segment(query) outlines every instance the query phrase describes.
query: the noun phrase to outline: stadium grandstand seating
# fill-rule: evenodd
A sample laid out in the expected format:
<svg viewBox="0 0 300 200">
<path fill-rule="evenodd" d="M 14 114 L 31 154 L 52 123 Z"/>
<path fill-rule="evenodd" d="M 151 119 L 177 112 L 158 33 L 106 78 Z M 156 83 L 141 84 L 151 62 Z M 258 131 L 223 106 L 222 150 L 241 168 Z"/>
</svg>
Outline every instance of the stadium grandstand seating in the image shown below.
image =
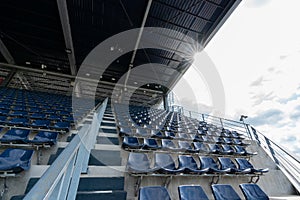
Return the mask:
<svg viewBox="0 0 300 200">
<path fill-rule="evenodd" d="M 187 110 L 179 105 L 175 105 L 172 99 L 172 90 L 194 62 L 196 53 L 202 52 L 242 0 L 46 0 L 42 1 L 26 0 L 2 0 L 0 6 L 0 200 L 40 200 L 44 199 L 73 200 L 138 200 L 162 200 L 253 199 L 284 198 L 288 195 L 299 197 L 300 188 L 299 179 L 300 165 L 299 160 L 244 121 L 237 121 Z M 212 77 L 213 68 L 203 71 L 203 78 Z M 221 85 L 223 81 L 213 78 L 213 84 Z M 201 65 L 205 70 L 206 64 Z"/>
</svg>

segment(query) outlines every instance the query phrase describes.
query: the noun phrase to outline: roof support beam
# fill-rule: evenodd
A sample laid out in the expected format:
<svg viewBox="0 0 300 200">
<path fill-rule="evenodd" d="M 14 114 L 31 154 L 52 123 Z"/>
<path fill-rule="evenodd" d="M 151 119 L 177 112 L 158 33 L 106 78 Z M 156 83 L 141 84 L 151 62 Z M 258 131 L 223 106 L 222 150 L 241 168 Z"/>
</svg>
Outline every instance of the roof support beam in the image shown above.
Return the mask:
<svg viewBox="0 0 300 200">
<path fill-rule="evenodd" d="M 131 60 L 130 59 L 129 69 L 126 75 L 125 84 L 124 82 L 125 88 L 126 88 L 131 69 L 133 66 L 133 65 L 137 51 L 138 47 L 140 43 L 140 40 L 144 29 L 144 25 L 145 26 L 148 15 L 149 12 L 151 7 L 152 1 L 153 0 L 148 0 L 148 2 L 145 12 L 143 20 L 141 26 L 138 36 L 133 53 Z"/>
<path fill-rule="evenodd" d="M 1 53 L 4 57 L 7 62 L 7 63 L 11 64 L 15 64 L 14 58 L 12 56 L 6 47 L 1 38 L 0 39 L 0 51 Z"/>
<path fill-rule="evenodd" d="M 16 73 L 16 70 L 14 69 L 13 68 L 5 78 L 1 85 L 1 86 L 6 87 L 7 87 L 12 79 Z"/>
<path fill-rule="evenodd" d="M 66 0 L 57 0 L 57 2 L 59 13 L 63 31 L 63 33 L 65 41 L 66 49 L 66 53 L 68 54 L 68 58 L 70 66 L 71 71 L 71 75 L 75 76 L 77 73 L 76 62 L 73 44 L 71 30 L 68 13 L 67 4 Z"/>
</svg>

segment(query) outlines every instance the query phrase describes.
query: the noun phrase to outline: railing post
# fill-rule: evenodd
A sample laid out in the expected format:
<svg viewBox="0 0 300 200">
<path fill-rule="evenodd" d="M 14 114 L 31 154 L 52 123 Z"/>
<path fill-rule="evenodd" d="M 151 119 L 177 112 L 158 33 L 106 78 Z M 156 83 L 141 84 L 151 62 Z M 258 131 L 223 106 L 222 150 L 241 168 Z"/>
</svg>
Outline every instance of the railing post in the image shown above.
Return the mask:
<svg viewBox="0 0 300 200">
<path fill-rule="evenodd" d="M 259 139 L 257 132 L 256 134 L 256 129 L 255 129 L 251 126 L 252 133 L 260 146 L 261 143 Z M 249 124 L 247 124 L 248 129 L 249 131 L 249 126 L 248 128 Z"/>
<path fill-rule="evenodd" d="M 279 164 L 279 163 L 278 159 L 277 159 L 274 151 L 272 147 L 271 146 L 270 140 L 265 136 L 264 137 L 264 138 L 269 149 L 274 161 L 278 166 Z"/>
<path fill-rule="evenodd" d="M 223 118 L 219 118 L 222 128 L 224 128 L 224 127 L 222 119 Z"/>
</svg>

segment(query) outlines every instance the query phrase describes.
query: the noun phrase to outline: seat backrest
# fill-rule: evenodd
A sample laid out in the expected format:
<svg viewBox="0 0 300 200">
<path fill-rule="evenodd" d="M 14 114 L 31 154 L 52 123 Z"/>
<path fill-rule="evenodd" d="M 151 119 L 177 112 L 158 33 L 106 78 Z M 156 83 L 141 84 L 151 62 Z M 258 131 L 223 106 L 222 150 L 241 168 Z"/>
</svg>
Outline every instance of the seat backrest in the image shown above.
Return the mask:
<svg viewBox="0 0 300 200">
<path fill-rule="evenodd" d="M 197 185 L 183 185 L 178 187 L 179 197 L 180 200 L 209 200 L 209 199 L 204 191 L 201 186 Z"/>
<path fill-rule="evenodd" d="M 129 144 L 132 144 L 139 145 L 139 142 L 137 138 L 135 137 L 125 136 L 123 140 L 123 142 L 125 142 Z"/>
<path fill-rule="evenodd" d="M 269 200 L 269 198 L 267 194 L 256 184 L 240 184 L 239 186 L 241 189 L 246 199 L 247 200 Z"/>
<path fill-rule="evenodd" d="M 27 137 L 29 135 L 30 131 L 31 130 L 20 129 L 16 129 L 14 128 L 10 130 L 5 133 L 5 135 L 10 135 L 22 137 Z"/>
<path fill-rule="evenodd" d="M 157 141 L 155 139 L 151 138 L 144 138 L 144 144 L 150 145 L 153 146 L 158 146 Z"/>
<path fill-rule="evenodd" d="M 208 150 L 207 146 L 203 143 L 201 142 L 194 142 L 193 144 L 196 150 L 197 149 L 198 150 L 207 152 Z"/>
<path fill-rule="evenodd" d="M 223 150 L 226 151 L 230 151 L 234 152 L 234 150 L 231 146 L 227 145 L 222 145 Z"/>
<path fill-rule="evenodd" d="M 139 193 L 139 195 L 138 200 L 171 200 L 170 196 L 166 188 L 161 186 L 147 186 L 149 187 L 144 187 L 140 188 Z"/>
<path fill-rule="evenodd" d="M 162 139 L 162 147 L 165 148 L 176 148 L 176 145 L 173 143 L 174 142 L 168 139 Z"/>
<path fill-rule="evenodd" d="M 201 163 L 200 167 L 201 169 L 210 168 L 215 169 L 219 169 L 218 165 L 214 160 L 213 158 L 209 157 L 200 157 L 200 163 Z"/>
<path fill-rule="evenodd" d="M 247 160 L 243 158 L 237 158 L 235 159 L 239 167 L 240 170 L 241 168 L 241 170 L 250 168 L 252 169 L 254 168 L 252 164 Z"/>
<path fill-rule="evenodd" d="M 237 169 L 236 165 L 234 164 L 230 158 L 226 157 L 219 157 L 218 159 L 219 163 L 220 161 L 221 169 L 225 169 L 229 168 L 233 169 Z"/>
<path fill-rule="evenodd" d="M 213 194 L 215 198 L 215 200 L 241 200 L 241 199 L 234 189 L 233 189 L 231 185 L 223 184 L 215 184 L 211 186 L 212 188 Z"/>
<path fill-rule="evenodd" d="M 164 167 L 162 168 L 174 169 L 176 168 L 175 163 L 170 154 L 158 153 L 156 153 L 155 156 L 155 167 L 161 168 Z"/>
<path fill-rule="evenodd" d="M 216 144 L 208 144 L 209 147 L 211 151 L 221 151 L 220 147 Z"/>
<path fill-rule="evenodd" d="M 178 158 L 179 164 L 179 168 L 185 168 L 196 169 L 198 168 L 197 164 L 195 160 L 192 156 L 186 155 L 179 155 Z"/>
<path fill-rule="evenodd" d="M 188 149 L 192 149 L 192 147 L 189 142 L 185 141 L 178 141 L 178 146 L 181 148 Z"/>
<path fill-rule="evenodd" d="M 234 146 L 234 147 L 236 150 L 236 152 L 241 153 L 246 153 L 246 149 L 245 151 L 244 147 L 237 145 Z"/>
<path fill-rule="evenodd" d="M 143 153 L 137 153 L 131 152 L 129 155 L 127 165 L 128 167 L 132 167 L 132 168 L 141 170 L 145 169 L 146 170 L 150 168 L 150 162 L 147 155 Z"/>
</svg>

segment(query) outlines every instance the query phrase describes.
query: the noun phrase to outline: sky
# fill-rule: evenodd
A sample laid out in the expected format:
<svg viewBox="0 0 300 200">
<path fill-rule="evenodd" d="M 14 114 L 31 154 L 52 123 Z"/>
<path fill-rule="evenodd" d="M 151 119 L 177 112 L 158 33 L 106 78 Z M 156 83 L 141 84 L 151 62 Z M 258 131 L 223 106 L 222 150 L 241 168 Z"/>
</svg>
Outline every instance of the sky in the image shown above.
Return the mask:
<svg viewBox="0 0 300 200">
<path fill-rule="evenodd" d="M 224 98 L 225 106 L 224 111 L 225 117 L 236 120 L 243 114 L 249 117 L 244 121 L 249 123 L 263 133 L 269 138 L 300 157 L 300 36 L 300 27 L 299 23 L 300 15 L 299 9 L 300 5 L 300 0 L 243 0 L 206 47 L 204 51 L 213 63 L 220 77 L 224 89 L 225 99 Z M 203 113 L 210 113 L 214 108 L 211 88 L 200 71 L 202 60 L 196 56 L 193 64 L 183 77 L 173 89 L 177 103 L 190 110 L 197 110 Z M 192 97 L 185 93 L 186 83 L 194 91 Z"/>
</svg>

